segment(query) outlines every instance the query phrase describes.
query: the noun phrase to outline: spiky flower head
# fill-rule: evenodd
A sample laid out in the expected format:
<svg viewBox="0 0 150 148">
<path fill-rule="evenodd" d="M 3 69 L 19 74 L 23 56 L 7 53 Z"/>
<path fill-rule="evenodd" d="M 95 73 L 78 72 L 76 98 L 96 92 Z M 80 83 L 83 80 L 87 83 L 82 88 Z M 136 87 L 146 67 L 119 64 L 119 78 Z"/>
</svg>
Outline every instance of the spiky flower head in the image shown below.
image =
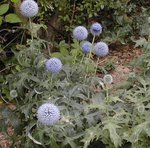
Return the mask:
<svg viewBox="0 0 150 148">
<path fill-rule="evenodd" d="M 106 74 L 105 76 L 104 74 L 103 80 L 105 84 L 111 84 L 113 82 L 113 78 L 110 74 Z"/>
<path fill-rule="evenodd" d="M 83 43 L 81 49 L 82 47 L 82 51 L 84 54 L 88 54 L 90 51 L 92 47 L 92 44 L 89 42 L 87 41 Z"/>
<path fill-rule="evenodd" d="M 17 91 L 16 90 L 12 90 L 10 91 L 10 95 L 12 98 L 16 98 L 18 95 Z"/>
<path fill-rule="evenodd" d="M 106 56 L 109 52 L 108 45 L 106 43 L 102 42 L 99 42 L 95 44 L 94 48 L 94 52 L 98 57 L 102 57 Z"/>
<path fill-rule="evenodd" d="M 88 33 L 87 29 L 83 26 L 80 26 L 76 27 L 73 31 L 73 36 L 76 40 L 80 41 L 84 40 L 88 37 Z"/>
<path fill-rule="evenodd" d="M 62 69 L 62 64 L 60 60 L 61 59 L 55 58 L 50 58 L 50 59 L 46 61 L 46 67 L 47 71 L 51 72 L 51 73 L 55 74 L 59 73 Z"/>
<path fill-rule="evenodd" d="M 102 32 L 102 28 L 101 23 L 100 25 L 97 21 L 95 24 L 94 22 L 91 26 L 90 30 L 93 36 L 94 35 L 99 36 Z"/>
<path fill-rule="evenodd" d="M 53 104 L 49 103 L 45 103 L 43 104 L 39 107 L 37 111 L 37 115 L 38 121 L 44 125 L 50 126 L 48 125 L 53 125 L 57 122 L 59 121 L 60 117 L 60 112 L 58 107 Z"/>
<path fill-rule="evenodd" d="M 33 17 L 37 15 L 39 8 L 37 3 L 33 0 L 25 0 L 21 3 L 20 8 L 21 14 L 26 17 Z"/>
</svg>

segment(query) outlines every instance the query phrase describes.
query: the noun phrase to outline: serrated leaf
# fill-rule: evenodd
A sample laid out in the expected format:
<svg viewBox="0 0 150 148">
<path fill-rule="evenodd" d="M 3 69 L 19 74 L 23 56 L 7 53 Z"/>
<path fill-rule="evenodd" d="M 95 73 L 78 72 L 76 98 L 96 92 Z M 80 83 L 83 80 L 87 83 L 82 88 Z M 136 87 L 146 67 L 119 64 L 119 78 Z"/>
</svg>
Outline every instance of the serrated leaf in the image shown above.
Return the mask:
<svg viewBox="0 0 150 148">
<path fill-rule="evenodd" d="M 53 147 L 54 148 L 59 148 L 59 147 L 56 141 L 52 136 L 51 138 L 51 144 Z"/>
<path fill-rule="evenodd" d="M 65 56 L 69 54 L 68 50 L 67 50 L 69 47 L 70 46 L 66 43 L 65 42 L 64 40 L 59 43 L 59 47 L 61 54 Z"/>
<path fill-rule="evenodd" d="M 38 31 L 41 29 L 39 28 L 43 28 L 45 31 L 47 27 L 45 26 L 47 25 L 41 24 L 31 23 L 31 26 L 30 31 L 31 31 L 33 36 L 37 38 L 38 34 Z"/>
<path fill-rule="evenodd" d="M 66 137 L 68 138 L 65 138 L 64 144 L 67 145 L 65 144 L 69 144 L 71 148 L 76 148 L 77 147 L 75 143 L 72 138 Z"/>
<path fill-rule="evenodd" d="M 26 105 L 20 107 L 22 108 L 20 108 L 22 113 L 25 115 L 25 119 L 27 120 L 29 118 L 30 112 L 32 105 L 33 104 L 30 104 Z"/>
<path fill-rule="evenodd" d="M 147 43 L 146 39 L 145 38 L 141 38 L 140 36 L 140 39 L 135 41 L 136 42 L 135 47 L 135 48 L 138 47 L 143 47 L 145 43 Z"/>
<path fill-rule="evenodd" d="M 150 121 L 146 121 L 134 127 L 134 129 L 131 136 L 130 136 L 128 140 L 131 142 L 137 142 L 139 139 L 139 137 L 141 133 L 142 132 L 144 131 L 149 134 L 147 135 L 150 136 L 150 134 L 148 133 L 150 125 Z"/>
<path fill-rule="evenodd" d="M 116 96 L 114 97 L 110 97 L 111 101 L 116 103 L 117 101 L 121 102 L 125 102 L 118 97 Z"/>
<path fill-rule="evenodd" d="M 8 10 L 9 8 L 9 4 L 4 4 L 0 5 L 0 15 L 1 15 L 5 14 Z"/>
<path fill-rule="evenodd" d="M 68 50 L 65 48 L 64 47 L 60 48 L 60 50 L 61 54 L 65 56 L 69 54 Z"/>
<path fill-rule="evenodd" d="M 137 80 L 145 87 L 147 84 L 145 80 L 141 77 L 137 77 Z"/>
<path fill-rule="evenodd" d="M 107 123 L 105 124 L 103 130 L 108 130 L 109 132 L 111 141 L 114 143 L 115 147 L 117 147 L 121 146 L 121 139 L 116 130 L 119 128 L 121 128 L 121 127 L 110 121 L 109 122 L 105 122 Z"/>
<path fill-rule="evenodd" d="M 9 14 L 5 16 L 5 21 L 9 23 L 20 23 L 21 21 L 21 20 L 16 14 L 12 13 Z"/>
<path fill-rule="evenodd" d="M 81 140 L 84 144 L 83 148 L 87 148 L 89 146 L 90 142 L 94 141 L 92 140 L 97 140 L 100 136 L 102 132 L 100 128 L 100 125 L 99 124 L 95 125 L 97 126 L 91 127 L 87 129 L 86 130 L 84 134 L 84 138 Z"/>
</svg>

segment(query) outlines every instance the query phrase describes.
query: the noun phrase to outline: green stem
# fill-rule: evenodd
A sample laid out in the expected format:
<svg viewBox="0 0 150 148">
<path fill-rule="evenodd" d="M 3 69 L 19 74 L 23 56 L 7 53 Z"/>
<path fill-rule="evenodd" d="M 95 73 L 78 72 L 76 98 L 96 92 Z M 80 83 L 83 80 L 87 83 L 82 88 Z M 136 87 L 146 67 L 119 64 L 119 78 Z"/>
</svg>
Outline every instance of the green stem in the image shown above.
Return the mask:
<svg viewBox="0 0 150 148">
<path fill-rule="evenodd" d="M 4 99 L 2 95 L 0 95 L 1 99 L 7 104 L 9 104 L 9 102 Z"/>
<path fill-rule="evenodd" d="M 25 35 L 25 31 L 23 31 L 23 32 L 20 43 L 21 45 L 23 43 L 24 35 Z"/>
<path fill-rule="evenodd" d="M 93 47 L 95 39 L 95 34 L 93 37 L 91 49 L 89 55 L 89 59 L 91 59 Z"/>
<path fill-rule="evenodd" d="M 32 43 L 33 41 L 33 33 L 32 29 L 33 29 L 32 25 L 32 21 L 30 17 L 29 18 L 29 23 L 30 27 L 31 39 Z"/>
<path fill-rule="evenodd" d="M 50 52 L 49 44 L 47 44 L 48 53 L 51 58 L 51 50 Z"/>
<path fill-rule="evenodd" d="M 52 86 L 53 80 L 53 75 L 52 73 L 50 81 L 50 82 Z"/>
<path fill-rule="evenodd" d="M 93 47 L 95 39 L 95 35 L 94 34 L 92 41 L 91 49 L 89 55 L 88 59 L 89 57 L 89 61 L 91 59 Z M 90 72 L 89 71 L 89 68 L 87 64 L 86 66 L 86 73 Z M 86 76 L 85 79 L 87 76 L 86 74 Z"/>
<path fill-rule="evenodd" d="M 80 63 L 81 64 L 82 64 L 85 56 L 83 53 Z"/>
<path fill-rule="evenodd" d="M 109 92 L 107 87 L 106 89 L 106 98 L 108 104 L 109 102 Z"/>
<path fill-rule="evenodd" d="M 51 51 L 49 45 L 50 44 L 47 40 L 46 42 L 48 51 L 50 58 L 51 56 Z M 47 30 L 45 30 L 46 32 L 46 36 L 48 36 L 48 34 L 49 34 Z"/>
<path fill-rule="evenodd" d="M 95 76 L 97 71 L 99 60 L 101 58 L 98 57 L 97 59 L 95 71 Z"/>
<path fill-rule="evenodd" d="M 109 115 L 108 109 L 109 101 L 109 92 L 107 86 L 106 87 L 106 113 L 108 117 Z"/>
<path fill-rule="evenodd" d="M 77 56 L 77 51 L 76 49 L 74 60 L 73 64 L 77 63 L 76 62 Z"/>
</svg>

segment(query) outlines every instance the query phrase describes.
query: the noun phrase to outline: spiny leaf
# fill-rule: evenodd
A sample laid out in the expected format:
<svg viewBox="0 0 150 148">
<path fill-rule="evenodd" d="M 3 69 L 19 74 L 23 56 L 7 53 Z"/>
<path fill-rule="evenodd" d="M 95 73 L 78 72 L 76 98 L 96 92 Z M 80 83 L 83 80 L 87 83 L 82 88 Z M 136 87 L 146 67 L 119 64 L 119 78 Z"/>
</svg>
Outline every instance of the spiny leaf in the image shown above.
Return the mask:
<svg viewBox="0 0 150 148">
<path fill-rule="evenodd" d="M 91 127 L 87 129 L 86 130 L 84 136 L 84 138 L 80 141 L 84 143 L 84 144 L 83 148 L 87 148 L 91 141 L 92 142 L 94 140 L 100 139 L 99 138 L 102 132 L 100 128 L 100 124 L 98 124 L 94 127 Z"/>
<path fill-rule="evenodd" d="M 141 38 L 140 36 L 140 39 L 135 41 L 136 43 L 135 48 L 138 47 L 143 47 L 147 42 L 145 38 Z"/>
<path fill-rule="evenodd" d="M 121 102 L 125 102 L 118 97 L 116 96 L 114 97 L 110 97 L 110 99 L 111 101 L 116 103 L 117 101 Z"/>
<path fill-rule="evenodd" d="M 134 127 L 134 129 L 131 136 L 130 136 L 128 140 L 130 140 L 132 142 L 137 142 L 139 139 L 139 135 L 140 137 L 141 132 L 145 131 L 148 135 L 149 137 L 150 135 L 150 133 L 148 133 L 150 126 L 150 121 L 145 121 L 145 122 L 138 125 Z"/>
<path fill-rule="evenodd" d="M 121 127 L 114 123 L 110 121 L 107 121 L 104 126 L 103 130 L 108 130 L 109 132 L 111 141 L 114 143 L 115 147 L 121 146 L 121 139 L 116 130 L 119 128 L 121 128 Z"/>
<path fill-rule="evenodd" d="M 30 31 L 31 31 L 33 36 L 37 38 L 38 36 L 38 31 L 41 29 L 39 28 L 43 28 L 45 31 L 47 27 L 43 24 L 39 24 L 31 23 L 31 26 Z"/>
</svg>

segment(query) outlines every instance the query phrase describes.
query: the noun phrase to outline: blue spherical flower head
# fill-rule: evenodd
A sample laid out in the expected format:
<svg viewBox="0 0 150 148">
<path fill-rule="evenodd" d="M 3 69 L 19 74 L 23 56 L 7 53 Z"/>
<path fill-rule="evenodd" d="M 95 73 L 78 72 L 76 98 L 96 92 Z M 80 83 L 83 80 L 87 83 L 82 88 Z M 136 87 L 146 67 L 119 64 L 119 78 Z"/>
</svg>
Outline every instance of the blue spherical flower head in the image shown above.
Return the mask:
<svg viewBox="0 0 150 148">
<path fill-rule="evenodd" d="M 57 58 L 52 58 L 46 61 L 46 67 L 47 71 L 52 72 L 50 73 L 56 74 L 60 72 L 62 68 L 62 64 L 60 60 Z"/>
<path fill-rule="evenodd" d="M 102 32 L 102 28 L 101 24 L 100 24 L 96 22 L 97 23 L 92 24 L 90 30 L 93 36 L 94 35 L 99 36 Z"/>
<path fill-rule="evenodd" d="M 92 47 L 92 44 L 89 42 L 87 41 L 83 43 L 81 49 L 82 47 L 82 51 L 84 54 L 88 54 L 90 51 Z"/>
<path fill-rule="evenodd" d="M 109 52 L 108 45 L 106 43 L 102 42 L 99 42 L 95 44 L 94 48 L 94 52 L 98 57 L 102 57 L 106 56 Z"/>
<path fill-rule="evenodd" d="M 46 104 L 43 104 L 39 107 L 37 111 L 37 115 L 38 121 L 42 123 L 42 124 L 47 126 L 52 125 L 53 125 L 57 122 L 59 121 L 60 117 L 60 112 L 58 108 L 58 107 L 53 104 L 49 103 L 44 103 Z"/>
<path fill-rule="evenodd" d="M 83 26 L 80 26 L 76 27 L 73 31 L 73 37 L 79 41 L 85 40 L 88 36 L 88 32 L 86 28 Z"/>
<path fill-rule="evenodd" d="M 26 17 L 35 17 L 33 16 L 37 15 L 39 8 L 37 3 L 33 0 L 25 0 L 21 3 L 20 8 L 21 14 Z"/>
</svg>

